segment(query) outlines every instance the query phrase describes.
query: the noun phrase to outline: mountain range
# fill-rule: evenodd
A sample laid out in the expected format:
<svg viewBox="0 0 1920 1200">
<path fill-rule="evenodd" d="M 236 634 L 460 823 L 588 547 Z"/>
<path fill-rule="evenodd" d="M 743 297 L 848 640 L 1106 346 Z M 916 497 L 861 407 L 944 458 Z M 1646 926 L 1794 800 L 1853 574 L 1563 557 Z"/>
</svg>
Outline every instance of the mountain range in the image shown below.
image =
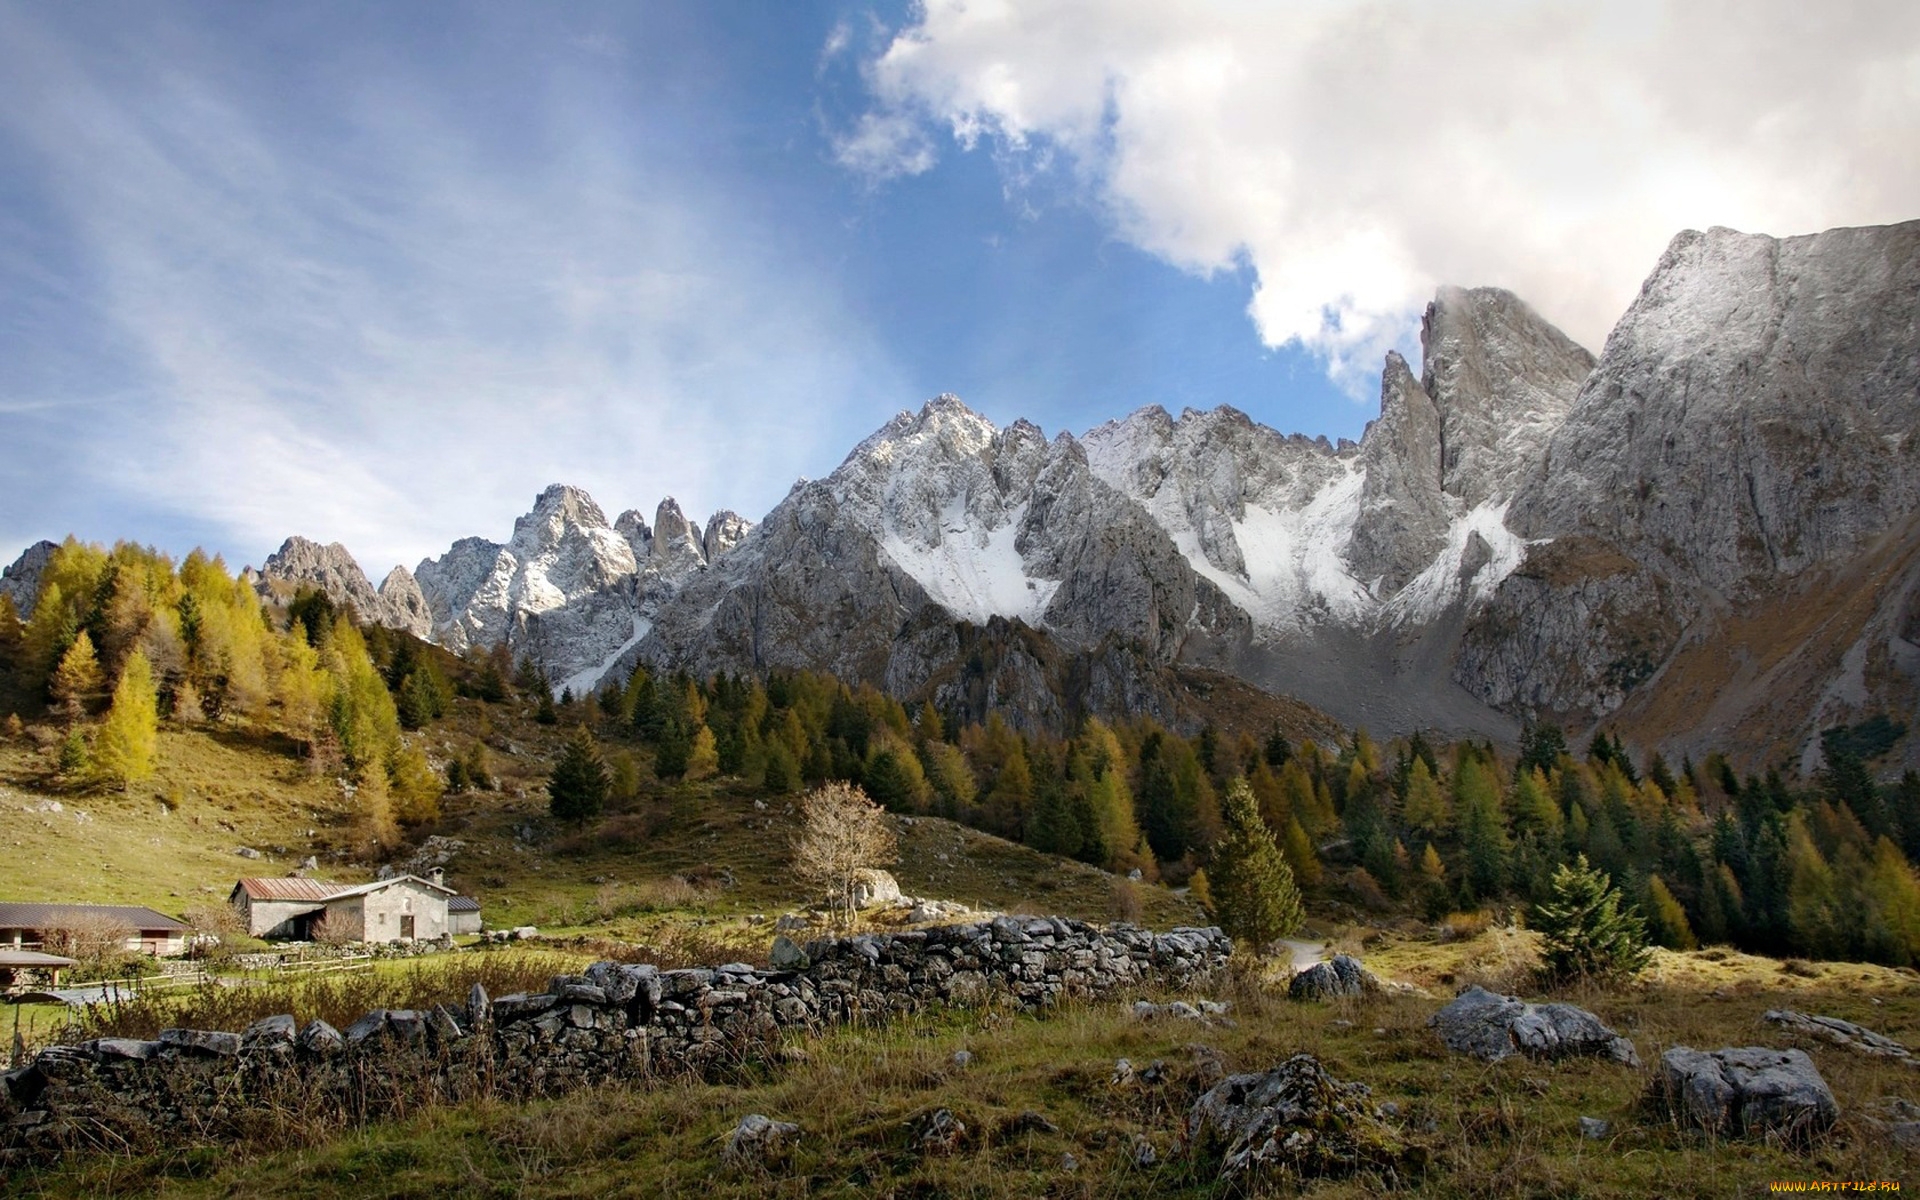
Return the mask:
<svg viewBox="0 0 1920 1200">
<path fill-rule="evenodd" d="M 503 643 L 579 694 L 640 664 L 704 672 L 814 667 L 973 716 L 995 707 L 1017 723 L 1065 725 L 1082 713 L 1183 715 L 1180 693 L 1217 678 L 1291 697 L 1379 734 L 1419 728 L 1511 740 L 1528 717 L 1611 729 L 1640 747 L 1817 766 L 1819 732 L 1884 713 L 1902 722 L 1916 710 L 1920 632 L 1920 222 L 1780 239 L 1716 228 L 1675 237 L 1596 357 L 1505 290 L 1443 287 L 1424 313 L 1420 369 L 1389 353 L 1381 376 L 1380 413 L 1357 443 L 1281 434 L 1228 407 L 1177 416 L 1149 406 L 1076 437 L 1019 421 L 1000 429 L 950 395 L 891 419 L 823 480 L 803 480 L 756 525 L 725 511 L 700 524 L 666 498 L 649 522 L 632 510 L 611 521 L 584 491 L 557 484 L 543 492 L 503 544 L 471 537 L 374 588 L 345 549 L 292 538 L 260 568 L 261 586 L 312 583 L 373 619 L 459 649 Z M 40 546 L 0 582 L 28 603 Z M 1893 759 L 1920 763 L 1919 739 L 1905 738 Z"/>
</svg>

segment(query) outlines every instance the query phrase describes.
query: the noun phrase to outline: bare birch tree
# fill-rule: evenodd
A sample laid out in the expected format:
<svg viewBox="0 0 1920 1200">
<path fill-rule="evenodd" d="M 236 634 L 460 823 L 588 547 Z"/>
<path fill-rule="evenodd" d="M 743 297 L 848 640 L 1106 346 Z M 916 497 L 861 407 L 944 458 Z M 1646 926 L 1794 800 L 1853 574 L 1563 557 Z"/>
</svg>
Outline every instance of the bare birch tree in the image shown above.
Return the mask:
<svg viewBox="0 0 1920 1200">
<path fill-rule="evenodd" d="M 822 889 L 834 904 L 838 917 L 851 928 L 860 871 L 892 863 L 896 854 L 895 835 L 884 810 L 858 787 L 842 782 L 829 782 L 801 799 L 801 824 L 794 837 L 792 847 L 794 871 L 802 882 Z"/>
</svg>

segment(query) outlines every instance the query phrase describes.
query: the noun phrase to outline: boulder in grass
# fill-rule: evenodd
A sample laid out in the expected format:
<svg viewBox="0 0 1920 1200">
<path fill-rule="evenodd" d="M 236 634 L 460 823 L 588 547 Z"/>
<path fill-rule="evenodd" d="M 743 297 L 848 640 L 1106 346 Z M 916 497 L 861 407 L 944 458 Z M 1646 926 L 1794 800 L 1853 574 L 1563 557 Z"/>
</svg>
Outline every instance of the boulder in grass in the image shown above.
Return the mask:
<svg viewBox="0 0 1920 1200">
<path fill-rule="evenodd" d="M 1383 991 L 1382 982 L 1355 958 L 1345 954 L 1338 954 L 1329 960 L 1315 964 L 1294 975 L 1288 987 L 1289 998 L 1296 1001 L 1320 1001 L 1363 997 Z"/>
<path fill-rule="evenodd" d="M 1868 1056 L 1913 1062 L 1911 1051 L 1903 1044 L 1854 1023 L 1831 1017 L 1805 1014 L 1792 1010 L 1770 1010 L 1762 1015 L 1762 1022 L 1777 1025 L 1798 1036 L 1824 1042 Z"/>
<path fill-rule="evenodd" d="M 1407 1157 L 1408 1149 L 1398 1133 L 1384 1121 L 1365 1084 L 1338 1081 L 1313 1056 L 1302 1052 L 1266 1073 L 1231 1075 L 1202 1095 L 1189 1110 L 1183 1137 L 1187 1154 L 1201 1156 L 1220 1155 L 1220 1179 L 1254 1184 L 1261 1179 L 1295 1179 L 1339 1175 L 1365 1169 L 1391 1169 Z"/>
<path fill-rule="evenodd" d="M 1804 1051 L 1753 1047 L 1723 1049 L 1709 1052 L 1676 1046 L 1663 1053 L 1649 1092 L 1649 1100 L 1675 1123 L 1720 1137 L 1772 1136 L 1805 1143 L 1832 1127 L 1840 1112 L 1830 1089 Z"/>
<path fill-rule="evenodd" d="M 1564 1003 L 1534 1004 L 1487 991 L 1475 985 L 1468 988 L 1431 1018 L 1429 1023 L 1449 1049 L 1492 1063 L 1517 1055 L 1546 1060 L 1585 1056 L 1601 1057 L 1635 1068 L 1641 1064 L 1632 1042 L 1614 1032 L 1590 1012 Z"/>
<path fill-rule="evenodd" d="M 776 1121 L 762 1114 L 749 1114 L 743 1118 L 728 1136 L 722 1155 L 731 1162 L 752 1165 L 763 1165 L 780 1153 L 801 1135 L 800 1127 L 793 1123 Z"/>
</svg>

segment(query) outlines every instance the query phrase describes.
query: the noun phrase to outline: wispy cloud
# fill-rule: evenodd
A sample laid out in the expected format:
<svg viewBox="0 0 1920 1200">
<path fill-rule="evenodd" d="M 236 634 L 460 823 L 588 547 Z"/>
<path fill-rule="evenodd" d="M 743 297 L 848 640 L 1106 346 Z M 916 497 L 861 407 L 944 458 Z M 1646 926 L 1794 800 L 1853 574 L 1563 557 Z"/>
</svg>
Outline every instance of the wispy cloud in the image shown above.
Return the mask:
<svg viewBox="0 0 1920 1200">
<path fill-rule="evenodd" d="M 289 108 L 256 91 L 192 31 L 169 30 L 165 54 L 144 56 L 121 41 L 98 47 L 48 29 L 34 8 L 0 10 L 1 137 L 35 162 L 103 314 L 144 386 L 84 424 L 87 477 L 68 486 L 111 491 L 228 531 L 230 549 L 255 556 L 292 531 L 347 542 L 375 575 L 475 532 L 504 534 L 541 485 L 559 479 L 585 486 L 611 509 L 677 494 L 691 512 L 731 505 L 756 516 L 783 494 L 802 464 L 830 461 L 846 440 L 833 406 L 895 388 L 885 356 L 840 306 L 830 280 L 808 274 L 712 180 L 688 178 L 645 154 L 636 129 L 597 112 L 593 96 L 557 83 L 516 114 L 528 128 L 497 138 L 461 108 L 472 96 L 452 82 L 356 62 L 324 106 Z"/>
<path fill-rule="evenodd" d="M 1832 5 L 1642 0 L 1604 7 L 1568 0 L 1437 5 L 1420 0 L 1300 0 L 1288 3 L 1032 0 L 1016 6 L 930 0 L 865 67 L 874 102 L 845 135 L 840 162 L 877 180 L 929 171 L 941 135 L 963 150 L 985 140 L 1013 161 L 1059 148 L 1113 228 L 1133 243 L 1195 273 L 1251 266 L 1250 315 L 1269 344 L 1304 344 L 1347 381 L 1369 376 L 1439 282 L 1509 285 L 1596 349 L 1668 238 L 1683 227 L 1722 224 L 1783 234 L 1920 216 L 1920 7 L 1894 0 Z"/>
</svg>

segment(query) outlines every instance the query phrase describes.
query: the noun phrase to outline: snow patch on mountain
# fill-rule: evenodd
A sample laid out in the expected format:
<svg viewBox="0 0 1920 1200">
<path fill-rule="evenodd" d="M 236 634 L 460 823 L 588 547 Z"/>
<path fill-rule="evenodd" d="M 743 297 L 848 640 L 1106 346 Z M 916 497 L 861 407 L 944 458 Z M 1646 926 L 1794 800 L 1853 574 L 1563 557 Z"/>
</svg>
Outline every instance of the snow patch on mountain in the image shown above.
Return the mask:
<svg viewBox="0 0 1920 1200">
<path fill-rule="evenodd" d="M 930 546 L 904 534 L 893 521 L 888 521 L 879 541 L 885 554 L 920 585 L 934 601 L 959 618 L 983 625 L 993 616 L 1022 620 L 1036 629 L 1059 586 L 1058 580 L 1038 579 L 1029 574 L 1017 543 L 1029 506 L 1021 503 L 999 526 L 987 530 L 969 523 L 965 495 L 949 498 Z"/>
<path fill-rule="evenodd" d="M 1397 625 L 1417 624 L 1436 619 L 1451 605 L 1463 597 L 1470 609 L 1485 603 L 1499 586 L 1525 559 L 1528 541 L 1511 532 L 1505 521 L 1510 499 L 1484 502 L 1451 523 L 1447 544 L 1432 562 L 1387 603 L 1382 614 L 1386 623 Z"/>
<path fill-rule="evenodd" d="M 585 696 L 591 694 L 617 663 L 643 639 L 652 628 L 653 622 L 645 616 L 636 613 L 633 617 L 633 631 L 630 637 L 601 661 L 577 671 L 557 685 L 554 694 L 557 699 L 564 691 L 570 691 L 576 696 Z"/>
</svg>

